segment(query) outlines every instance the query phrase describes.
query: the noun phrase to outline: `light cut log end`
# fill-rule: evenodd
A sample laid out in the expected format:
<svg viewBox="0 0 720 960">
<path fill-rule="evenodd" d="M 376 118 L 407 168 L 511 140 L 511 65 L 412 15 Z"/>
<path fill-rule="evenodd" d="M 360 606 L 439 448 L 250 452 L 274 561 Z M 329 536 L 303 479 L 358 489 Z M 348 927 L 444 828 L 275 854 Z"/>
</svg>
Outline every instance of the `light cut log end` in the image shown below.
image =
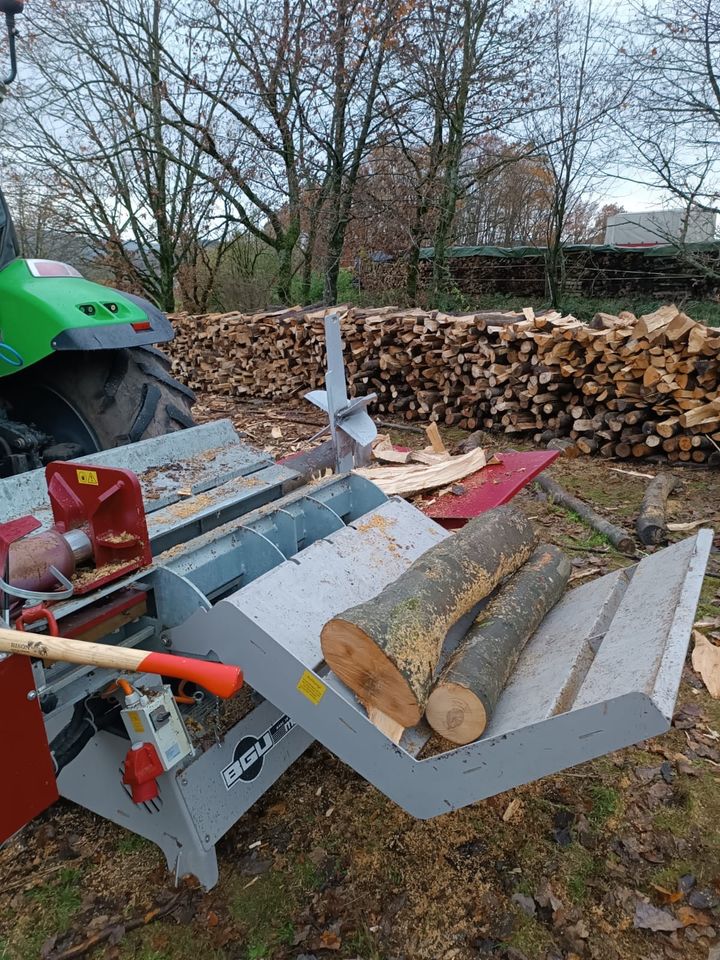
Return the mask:
<svg viewBox="0 0 720 960">
<path fill-rule="evenodd" d="M 381 711 L 376 708 L 368 708 L 368 716 L 371 722 L 390 740 L 399 745 L 401 739 L 405 728 L 399 723 Z"/>
<path fill-rule="evenodd" d="M 324 659 L 331 665 L 334 672 L 356 695 L 368 710 L 376 709 L 404 727 L 413 727 L 421 720 L 421 712 L 417 700 L 405 678 L 367 634 L 354 624 L 341 618 L 333 618 L 322 628 L 321 643 Z"/>
<path fill-rule="evenodd" d="M 431 692 L 426 709 L 426 719 L 434 731 L 451 742 L 460 745 L 469 743 L 479 738 L 487 726 L 487 713 L 479 697 L 466 687 L 455 683 L 449 683 L 437 687 Z"/>
</svg>

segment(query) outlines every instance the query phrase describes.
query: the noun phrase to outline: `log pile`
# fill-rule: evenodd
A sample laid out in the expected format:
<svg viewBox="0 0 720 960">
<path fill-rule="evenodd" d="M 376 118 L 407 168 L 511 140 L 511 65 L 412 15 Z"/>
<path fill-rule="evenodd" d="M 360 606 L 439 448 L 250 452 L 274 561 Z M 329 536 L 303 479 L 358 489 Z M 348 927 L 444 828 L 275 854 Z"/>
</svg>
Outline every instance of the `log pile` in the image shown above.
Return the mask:
<svg viewBox="0 0 720 960">
<path fill-rule="evenodd" d="M 572 452 L 628 459 L 645 457 L 717 465 L 720 461 L 720 334 L 686 316 L 672 305 L 645 316 L 598 314 L 591 325 L 552 312 L 536 316 L 529 307 L 520 314 L 483 313 L 455 315 L 417 309 L 340 307 L 351 393 L 378 393 L 372 413 L 378 418 L 430 421 L 466 429 L 498 429 L 545 444 L 563 437 Z M 175 373 L 192 387 L 238 398 L 299 399 L 305 392 L 322 384 L 324 361 L 323 309 L 294 308 L 251 315 L 236 314 L 174 317 L 177 336 L 172 346 Z"/>
</svg>

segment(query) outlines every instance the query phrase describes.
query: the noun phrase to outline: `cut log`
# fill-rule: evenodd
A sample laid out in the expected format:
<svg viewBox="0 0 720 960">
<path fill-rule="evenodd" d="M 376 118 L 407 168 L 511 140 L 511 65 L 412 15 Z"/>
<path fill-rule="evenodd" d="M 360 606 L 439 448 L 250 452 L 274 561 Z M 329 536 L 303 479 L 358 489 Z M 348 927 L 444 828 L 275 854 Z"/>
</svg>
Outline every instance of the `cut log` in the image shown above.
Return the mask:
<svg viewBox="0 0 720 960">
<path fill-rule="evenodd" d="M 669 474 L 659 473 L 647 486 L 636 525 L 636 531 L 641 542 L 645 545 L 652 545 L 667 543 L 666 508 L 667 498 L 676 484 L 676 478 Z"/>
<path fill-rule="evenodd" d="M 596 530 L 605 536 L 620 551 L 629 555 L 634 555 L 636 551 L 632 537 L 624 530 L 606 520 L 599 515 L 587 504 L 572 495 L 546 474 L 541 474 L 535 482 L 544 490 L 555 503 L 575 513 L 583 520 Z"/>
<path fill-rule="evenodd" d="M 523 515 L 507 507 L 500 507 L 475 518 L 457 533 L 432 547 L 377 596 L 346 611 L 328 622 L 322 629 L 321 644 L 325 661 L 369 710 L 375 708 L 405 727 L 417 724 L 422 716 L 445 638 L 449 628 L 527 560 L 532 552 L 535 540 L 532 524 Z"/>
<path fill-rule="evenodd" d="M 560 599 L 570 576 L 571 566 L 569 559 L 555 545 L 541 544 L 529 560 L 508 582 L 472 625 L 457 650 L 443 670 L 429 697 L 426 710 L 426 718 L 433 729 L 447 740 L 457 744 L 469 743 L 481 736 L 516 663 L 525 645 L 547 613 Z"/>
</svg>

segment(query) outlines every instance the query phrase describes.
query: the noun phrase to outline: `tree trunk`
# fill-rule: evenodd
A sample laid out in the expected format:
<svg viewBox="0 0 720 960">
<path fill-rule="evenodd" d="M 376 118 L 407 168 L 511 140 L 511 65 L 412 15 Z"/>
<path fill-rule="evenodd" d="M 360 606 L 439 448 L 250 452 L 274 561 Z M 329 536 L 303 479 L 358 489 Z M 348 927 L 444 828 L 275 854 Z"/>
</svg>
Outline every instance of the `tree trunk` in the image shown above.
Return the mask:
<svg viewBox="0 0 720 960">
<path fill-rule="evenodd" d="M 643 499 L 639 515 L 636 522 L 636 531 L 641 542 L 645 545 L 663 544 L 667 542 L 666 514 L 666 502 L 669 495 L 676 484 L 676 478 L 668 474 L 660 473 L 648 485 Z"/>
<path fill-rule="evenodd" d="M 541 474 L 535 482 L 547 493 L 552 501 L 568 510 L 577 514 L 580 518 L 606 537 L 619 551 L 629 555 L 634 555 L 636 551 L 632 537 L 624 530 L 612 524 L 600 516 L 587 504 L 568 493 L 555 481 L 551 477 Z"/>
<path fill-rule="evenodd" d="M 277 293 L 279 301 L 285 305 L 290 305 L 292 301 L 293 255 L 299 235 L 299 228 L 298 224 L 292 224 L 282 237 L 278 238 L 275 248 L 277 252 L 278 262 Z"/>
<path fill-rule="evenodd" d="M 482 734 L 515 665 L 527 642 L 548 612 L 560 599 L 570 576 L 571 563 L 558 547 L 542 543 L 535 551 L 527 564 L 520 569 L 476 620 L 443 671 L 428 699 L 426 718 L 435 731 L 453 743 L 464 744 L 475 740 Z"/>
<path fill-rule="evenodd" d="M 533 550 L 535 537 L 531 523 L 521 514 L 506 506 L 488 512 L 472 520 L 459 532 L 431 548 L 394 582 L 369 601 L 352 608 L 329 621 L 322 630 L 321 639 L 325 660 L 343 682 L 349 686 L 368 709 L 375 708 L 404 726 L 415 726 L 422 716 L 447 631 L 456 621 L 493 590 L 502 579 L 512 573 L 527 560 Z"/>
</svg>

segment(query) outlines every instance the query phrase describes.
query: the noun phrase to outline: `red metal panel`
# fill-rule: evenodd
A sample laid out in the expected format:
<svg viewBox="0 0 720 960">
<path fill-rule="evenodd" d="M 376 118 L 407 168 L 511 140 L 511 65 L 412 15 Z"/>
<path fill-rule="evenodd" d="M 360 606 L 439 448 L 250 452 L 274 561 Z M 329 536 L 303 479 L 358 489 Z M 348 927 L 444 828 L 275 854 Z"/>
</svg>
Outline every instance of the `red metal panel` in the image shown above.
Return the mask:
<svg viewBox="0 0 720 960">
<path fill-rule="evenodd" d="M 460 527 L 470 519 L 490 509 L 507 503 L 524 487 L 557 458 L 559 451 L 533 451 L 529 452 L 509 452 L 495 455 L 502 463 L 488 465 L 482 470 L 463 479 L 458 485 L 465 488 L 465 492 L 459 495 L 448 493 L 438 498 L 423 510 L 426 514 L 448 529 Z"/>
<path fill-rule="evenodd" d="M 137 476 L 129 470 L 69 462 L 55 461 L 45 467 L 48 491 L 56 527 L 63 532 L 77 528 L 83 529 L 91 539 L 97 576 L 90 581 L 75 584 L 75 594 L 79 595 L 96 589 L 152 562 L 152 558 L 141 490 Z"/>
<path fill-rule="evenodd" d="M 0 783 L 0 844 L 58 799 L 58 792 L 42 716 L 38 700 L 27 700 L 27 694 L 34 689 L 30 658 L 17 655 L 0 660 Z"/>
</svg>

